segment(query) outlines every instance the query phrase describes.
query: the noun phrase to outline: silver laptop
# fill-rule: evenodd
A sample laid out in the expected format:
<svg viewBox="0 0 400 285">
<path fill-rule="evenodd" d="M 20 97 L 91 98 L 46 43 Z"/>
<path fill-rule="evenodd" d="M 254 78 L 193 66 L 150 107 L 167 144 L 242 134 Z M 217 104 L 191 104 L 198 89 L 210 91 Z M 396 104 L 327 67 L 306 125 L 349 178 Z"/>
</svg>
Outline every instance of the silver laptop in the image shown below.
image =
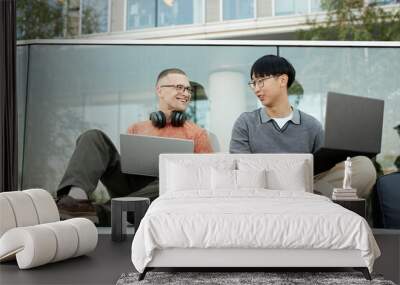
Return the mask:
<svg viewBox="0 0 400 285">
<path fill-rule="evenodd" d="M 345 160 L 347 156 L 351 157 L 359 155 L 370 157 L 374 157 L 380 152 L 381 148 L 382 131 L 384 107 L 384 101 L 382 100 L 336 93 L 332 92 L 328 92 L 326 107 L 324 141 L 323 145 L 314 155 L 314 175 L 329 169 L 339 162 Z"/>
<path fill-rule="evenodd" d="M 158 177 L 159 173 L 159 154 L 164 153 L 193 153 L 194 149 L 194 144 L 193 140 L 160 137 L 139 135 L 121 134 L 120 137 L 121 165 L 121 169 L 123 173 L 140 175 Z"/>
</svg>

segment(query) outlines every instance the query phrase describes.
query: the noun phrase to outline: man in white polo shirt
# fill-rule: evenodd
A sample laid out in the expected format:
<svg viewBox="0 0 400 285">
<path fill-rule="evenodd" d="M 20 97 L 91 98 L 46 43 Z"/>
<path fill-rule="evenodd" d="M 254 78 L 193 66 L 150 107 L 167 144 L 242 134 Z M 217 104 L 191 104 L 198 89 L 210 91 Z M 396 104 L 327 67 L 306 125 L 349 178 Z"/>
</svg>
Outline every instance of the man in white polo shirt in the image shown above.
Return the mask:
<svg viewBox="0 0 400 285">
<path fill-rule="evenodd" d="M 321 123 L 313 117 L 291 106 L 288 99 L 288 89 L 295 80 L 295 69 L 285 58 L 273 55 L 267 55 L 258 59 L 253 65 L 250 73 L 251 77 L 250 86 L 264 107 L 253 111 L 242 113 L 236 121 L 233 127 L 230 148 L 230 153 L 314 153 L 322 146 L 324 134 Z M 367 198 L 371 192 L 376 179 L 376 172 L 371 160 L 364 156 L 352 157 L 352 187 L 357 189 L 358 197 Z M 333 188 L 341 188 L 344 176 L 344 162 L 340 162 L 329 170 L 314 176 L 314 189 L 326 196 L 331 197 Z"/>
</svg>

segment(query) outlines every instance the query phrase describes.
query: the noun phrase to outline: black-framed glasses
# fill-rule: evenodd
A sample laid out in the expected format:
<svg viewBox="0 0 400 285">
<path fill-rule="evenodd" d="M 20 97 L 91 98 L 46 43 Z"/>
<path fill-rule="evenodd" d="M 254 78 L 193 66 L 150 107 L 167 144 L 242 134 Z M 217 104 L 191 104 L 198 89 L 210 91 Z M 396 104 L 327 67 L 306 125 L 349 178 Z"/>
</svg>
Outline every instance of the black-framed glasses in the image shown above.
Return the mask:
<svg viewBox="0 0 400 285">
<path fill-rule="evenodd" d="M 266 76 L 258 79 L 253 80 L 249 82 L 248 83 L 249 87 L 253 89 L 254 89 L 258 86 L 259 88 L 263 88 L 264 86 L 264 81 L 271 78 L 279 76 L 280 75 L 268 75 L 270 76 Z"/>
<path fill-rule="evenodd" d="M 186 92 L 190 95 L 192 95 L 193 91 L 193 88 L 189 86 L 185 86 L 180 84 L 176 85 L 162 85 L 159 87 L 171 87 L 175 88 L 177 92 L 183 93 Z"/>
</svg>

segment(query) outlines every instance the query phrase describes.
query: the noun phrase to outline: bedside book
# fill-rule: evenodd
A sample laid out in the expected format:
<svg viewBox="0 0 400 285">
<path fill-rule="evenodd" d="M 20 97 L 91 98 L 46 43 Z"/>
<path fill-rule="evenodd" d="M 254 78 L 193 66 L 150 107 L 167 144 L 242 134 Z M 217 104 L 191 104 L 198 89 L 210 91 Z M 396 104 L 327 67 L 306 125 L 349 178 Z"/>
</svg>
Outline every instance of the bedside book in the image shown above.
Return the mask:
<svg viewBox="0 0 400 285">
<path fill-rule="evenodd" d="M 341 201 L 339 200 L 354 201 L 359 201 L 359 198 L 351 196 L 339 196 L 333 195 L 332 198 L 332 200 L 337 200 Z"/>
<path fill-rule="evenodd" d="M 334 190 L 332 194 L 332 199 L 337 200 L 354 200 L 358 199 L 357 194 L 357 190 L 355 189 L 350 189 L 334 188 Z"/>
<path fill-rule="evenodd" d="M 357 193 L 357 190 L 353 188 L 354 189 L 346 189 L 338 188 L 334 188 L 334 193 Z"/>
</svg>

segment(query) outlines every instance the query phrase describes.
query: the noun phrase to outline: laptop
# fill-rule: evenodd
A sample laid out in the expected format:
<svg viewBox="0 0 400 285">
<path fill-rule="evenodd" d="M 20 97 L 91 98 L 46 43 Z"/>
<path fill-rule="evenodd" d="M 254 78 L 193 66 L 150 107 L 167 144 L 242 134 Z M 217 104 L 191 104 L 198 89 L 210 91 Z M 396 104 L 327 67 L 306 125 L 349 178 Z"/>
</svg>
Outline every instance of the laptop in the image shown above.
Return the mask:
<svg viewBox="0 0 400 285">
<path fill-rule="evenodd" d="M 371 158 L 375 157 L 381 150 L 381 145 L 384 105 L 383 100 L 369 98 L 336 93 L 328 91 L 325 118 L 325 123 L 324 142 L 322 147 L 314 153 L 314 174 L 318 174 L 331 168 L 337 163 L 346 160 L 346 158 L 361 155 Z"/>
<path fill-rule="evenodd" d="M 135 174 L 147 176 L 158 177 L 159 173 L 159 154 L 164 153 L 193 153 L 194 149 L 194 143 L 192 140 L 172 138 L 126 134 L 121 134 L 120 137 L 121 165 L 122 172 L 128 174 Z"/>
</svg>

